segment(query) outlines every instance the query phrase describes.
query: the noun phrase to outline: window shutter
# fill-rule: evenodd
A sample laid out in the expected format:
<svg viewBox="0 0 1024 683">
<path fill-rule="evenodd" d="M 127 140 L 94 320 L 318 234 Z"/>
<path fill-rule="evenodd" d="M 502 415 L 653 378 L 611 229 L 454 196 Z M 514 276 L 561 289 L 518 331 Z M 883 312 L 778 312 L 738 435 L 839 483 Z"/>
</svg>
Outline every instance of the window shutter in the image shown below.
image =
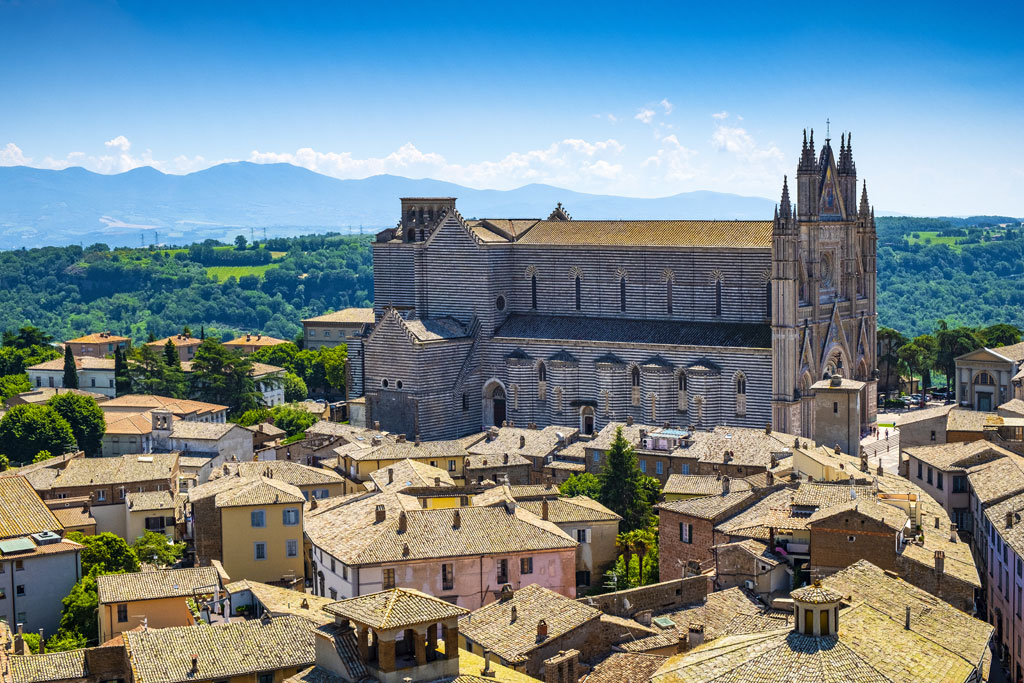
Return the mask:
<svg viewBox="0 0 1024 683">
<path fill-rule="evenodd" d="M 687 524 L 687 543 L 692 543 L 693 532 L 693 528 L 692 524 Z"/>
</svg>

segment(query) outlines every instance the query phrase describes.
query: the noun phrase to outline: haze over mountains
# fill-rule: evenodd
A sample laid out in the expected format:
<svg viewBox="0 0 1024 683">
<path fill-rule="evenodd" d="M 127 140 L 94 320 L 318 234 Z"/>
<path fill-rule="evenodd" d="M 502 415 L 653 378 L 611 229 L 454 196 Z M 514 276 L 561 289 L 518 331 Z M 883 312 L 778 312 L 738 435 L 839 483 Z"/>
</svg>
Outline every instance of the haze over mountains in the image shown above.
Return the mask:
<svg viewBox="0 0 1024 683">
<path fill-rule="evenodd" d="M 676 218 L 771 219 L 775 200 L 706 191 L 697 191 L 650 199 L 588 194 L 535 183 L 512 190 L 478 190 L 442 181 L 381 175 L 355 180 L 339 180 L 292 165 L 233 162 L 186 175 L 168 175 L 147 166 L 116 175 L 97 174 L 78 167 L 57 171 L 18 166 L 0 168 L 0 249 L 101 242 L 114 246 L 138 246 L 143 243 L 184 244 L 209 238 L 231 239 L 238 234 L 249 236 L 249 228 L 265 229 L 269 237 L 322 231 L 373 233 L 398 221 L 400 196 L 456 196 L 460 212 L 467 217 L 546 217 L 559 201 L 576 218 Z"/>
</svg>

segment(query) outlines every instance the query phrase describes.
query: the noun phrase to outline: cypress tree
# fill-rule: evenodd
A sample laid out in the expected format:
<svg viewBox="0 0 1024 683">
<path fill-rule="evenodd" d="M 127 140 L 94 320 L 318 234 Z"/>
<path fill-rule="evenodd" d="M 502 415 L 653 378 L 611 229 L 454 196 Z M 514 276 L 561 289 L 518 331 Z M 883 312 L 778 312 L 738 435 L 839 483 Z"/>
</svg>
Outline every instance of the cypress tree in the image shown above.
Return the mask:
<svg viewBox="0 0 1024 683">
<path fill-rule="evenodd" d="M 74 357 L 70 346 L 66 345 L 65 350 L 63 384 L 64 388 L 79 389 L 79 384 L 77 370 Z"/>
<path fill-rule="evenodd" d="M 166 364 L 170 367 L 175 368 L 180 367 L 180 358 L 176 348 L 170 336 L 164 346 L 164 355 Z"/>
<path fill-rule="evenodd" d="M 651 506 L 643 485 L 644 476 L 639 468 L 636 454 L 633 448 L 622 434 L 622 428 L 618 427 L 610 449 L 605 459 L 604 465 L 599 477 L 601 485 L 600 502 L 623 518 L 620 530 L 627 531 L 646 528 L 650 524 Z"/>
<path fill-rule="evenodd" d="M 130 379 L 128 373 L 126 358 L 127 351 L 122 349 L 115 350 L 115 393 L 119 396 L 130 392 Z"/>
</svg>

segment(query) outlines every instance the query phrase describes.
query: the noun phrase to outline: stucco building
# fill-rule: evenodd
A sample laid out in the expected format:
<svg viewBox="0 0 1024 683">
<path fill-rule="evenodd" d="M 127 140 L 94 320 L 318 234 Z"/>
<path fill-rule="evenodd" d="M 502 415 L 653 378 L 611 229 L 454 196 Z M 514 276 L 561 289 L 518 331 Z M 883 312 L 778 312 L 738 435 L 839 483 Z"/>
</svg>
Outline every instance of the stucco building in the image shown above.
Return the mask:
<svg viewBox="0 0 1024 683">
<path fill-rule="evenodd" d="M 996 348 L 983 348 L 961 355 L 955 359 L 956 373 L 956 398 L 961 406 L 984 412 L 996 411 L 997 407 L 1013 399 L 1024 399 L 1024 342 Z"/>
<path fill-rule="evenodd" d="M 862 381 L 863 429 L 874 421 L 876 380 L 875 303 L 875 227 L 865 188 L 858 199 L 852 148 L 843 138 L 837 157 L 828 140 L 817 155 L 812 135 L 804 144 L 796 176 L 796 202 L 791 201 L 787 182 L 774 221 L 576 221 L 560 205 L 545 219 L 465 219 L 457 211 L 454 198 L 403 198 L 398 226 L 380 233 L 374 246 L 375 326 L 363 342 L 367 420 L 387 430 L 428 439 L 452 438 L 503 422 L 570 425 L 589 435 L 614 419 L 710 427 L 721 424 L 761 427 L 770 422 L 781 431 L 813 435 L 813 382 L 835 374 Z"/>
</svg>

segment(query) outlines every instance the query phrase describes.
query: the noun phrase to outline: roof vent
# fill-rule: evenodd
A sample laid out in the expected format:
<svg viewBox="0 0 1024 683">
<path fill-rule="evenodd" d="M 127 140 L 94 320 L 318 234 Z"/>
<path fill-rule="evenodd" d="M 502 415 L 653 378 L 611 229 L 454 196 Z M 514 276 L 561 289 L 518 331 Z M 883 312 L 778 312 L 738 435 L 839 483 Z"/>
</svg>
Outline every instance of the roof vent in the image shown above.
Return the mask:
<svg viewBox="0 0 1024 683">
<path fill-rule="evenodd" d="M 51 531 L 44 531 L 38 533 L 32 534 L 31 537 L 38 546 L 47 545 L 56 543 L 61 540 L 61 536 Z"/>
<path fill-rule="evenodd" d="M 454 512 L 452 525 L 455 530 L 461 528 L 461 516 L 460 511 L 456 509 Z"/>
</svg>

